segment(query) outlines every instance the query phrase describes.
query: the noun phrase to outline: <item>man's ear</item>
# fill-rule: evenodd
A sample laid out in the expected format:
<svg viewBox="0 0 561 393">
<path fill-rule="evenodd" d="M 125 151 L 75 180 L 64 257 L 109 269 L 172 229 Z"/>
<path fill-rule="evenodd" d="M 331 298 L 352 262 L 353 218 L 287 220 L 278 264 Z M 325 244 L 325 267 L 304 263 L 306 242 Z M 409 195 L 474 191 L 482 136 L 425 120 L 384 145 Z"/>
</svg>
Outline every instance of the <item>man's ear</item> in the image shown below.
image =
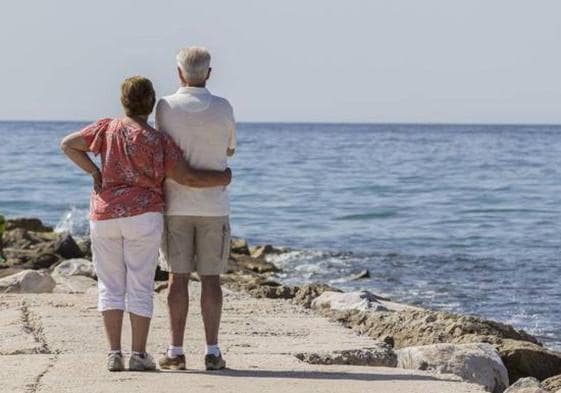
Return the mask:
<svg viewBox="0 0 561 393">
<path fill-rule="evenodd" d="M 180 67 L 177 67 L 178 76 L 180 80 L 183 84 L 187 84 L 187 82 L 184 77 L 182 71 Z"/>
<path fill-rule="evenodd" d="M 206 79 L 207 80 L 210 78 L 212 69 L 213 68 L 209 67 Z"/>
</svg>

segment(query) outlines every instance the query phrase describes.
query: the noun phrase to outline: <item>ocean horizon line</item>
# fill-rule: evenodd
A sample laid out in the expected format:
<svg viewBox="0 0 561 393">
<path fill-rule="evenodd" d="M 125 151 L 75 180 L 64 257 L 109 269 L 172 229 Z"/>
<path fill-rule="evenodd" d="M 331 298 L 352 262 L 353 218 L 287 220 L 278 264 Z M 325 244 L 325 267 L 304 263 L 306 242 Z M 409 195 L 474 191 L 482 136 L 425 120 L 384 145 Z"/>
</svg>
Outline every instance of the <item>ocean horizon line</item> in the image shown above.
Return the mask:
<svg viewBox="0 0 561 393">
<path fill-rule="evenodd" d="M 236 122 L 237 124 L 260 125 L 342 125 L 365 126 L 382 126 L 386 125 L 401 126 L 454 126 L 458 127 L 473 126 L 513 127 L 561 127 L 561 122 L 557 123 L 544 123 L 520 122 L 518 123 L 510 122 L 440 122 L 436 121 L 432 122 L 387 121 L 377 122 L 332 121 L 251 121 L 241 120 Z M 73 120 L 51 119 L 47 120 L 9 119 L 0 119 L 0 124 L 13 123 L 50 123 L 54 124 L 61 123 L 72 123 L 81 124 L 94 122 L 96 120 Z"/>
</svg>

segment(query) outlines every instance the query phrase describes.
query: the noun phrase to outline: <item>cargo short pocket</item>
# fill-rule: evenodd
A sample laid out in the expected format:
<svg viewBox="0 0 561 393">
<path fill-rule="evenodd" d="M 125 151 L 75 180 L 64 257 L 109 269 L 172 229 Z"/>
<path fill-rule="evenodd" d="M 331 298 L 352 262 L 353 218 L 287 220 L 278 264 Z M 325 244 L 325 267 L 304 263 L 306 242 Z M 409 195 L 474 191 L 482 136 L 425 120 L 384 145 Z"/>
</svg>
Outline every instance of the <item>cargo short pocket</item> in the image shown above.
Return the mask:
<svg viewBox="0 0 561 393">
<path fill-rule="evenodd" d="M 231 239 L 230 226 L 229 222 L 225 222 L 222 229 L 223 233 L 222 239 L 223 239 L 222 247 L 222 251 L 221 258 L 223 262 L 227 261 L 230 255 L 230 245 Z"/>
</svg>

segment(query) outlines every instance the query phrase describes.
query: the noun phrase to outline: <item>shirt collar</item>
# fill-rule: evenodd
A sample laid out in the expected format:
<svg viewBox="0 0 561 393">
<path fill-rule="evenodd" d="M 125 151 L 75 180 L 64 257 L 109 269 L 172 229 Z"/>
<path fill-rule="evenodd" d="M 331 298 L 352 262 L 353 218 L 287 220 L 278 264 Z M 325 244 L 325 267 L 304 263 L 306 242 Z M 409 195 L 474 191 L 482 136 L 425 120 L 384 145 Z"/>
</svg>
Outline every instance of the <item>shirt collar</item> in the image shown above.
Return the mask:
<svg viewBox="0 0 561 393">
<path fill-rule="evenodd" d="M 204 95 L 209 95 L 210 93 L 208 89 L 203 87 L 192 87 L 188 86 L 188 87 L 183 86 L 178 89 L 177 93 L 179 94 L 183 94 Z"/>
</svg>

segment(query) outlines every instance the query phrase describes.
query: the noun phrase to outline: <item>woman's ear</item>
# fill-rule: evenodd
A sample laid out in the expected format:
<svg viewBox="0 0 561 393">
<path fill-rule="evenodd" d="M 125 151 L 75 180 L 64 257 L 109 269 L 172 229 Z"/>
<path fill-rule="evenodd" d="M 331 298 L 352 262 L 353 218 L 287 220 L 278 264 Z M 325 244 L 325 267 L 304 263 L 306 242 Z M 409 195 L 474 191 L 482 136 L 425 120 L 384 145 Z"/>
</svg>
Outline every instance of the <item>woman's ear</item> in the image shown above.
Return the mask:
<svg viewBox="0 0 561 393">
<path fill-rule="evenodd" d="M 212 69 L 213 68 L 209 67 L 206 79 L 207 80 L 210 78 Z"/>
</svg>

